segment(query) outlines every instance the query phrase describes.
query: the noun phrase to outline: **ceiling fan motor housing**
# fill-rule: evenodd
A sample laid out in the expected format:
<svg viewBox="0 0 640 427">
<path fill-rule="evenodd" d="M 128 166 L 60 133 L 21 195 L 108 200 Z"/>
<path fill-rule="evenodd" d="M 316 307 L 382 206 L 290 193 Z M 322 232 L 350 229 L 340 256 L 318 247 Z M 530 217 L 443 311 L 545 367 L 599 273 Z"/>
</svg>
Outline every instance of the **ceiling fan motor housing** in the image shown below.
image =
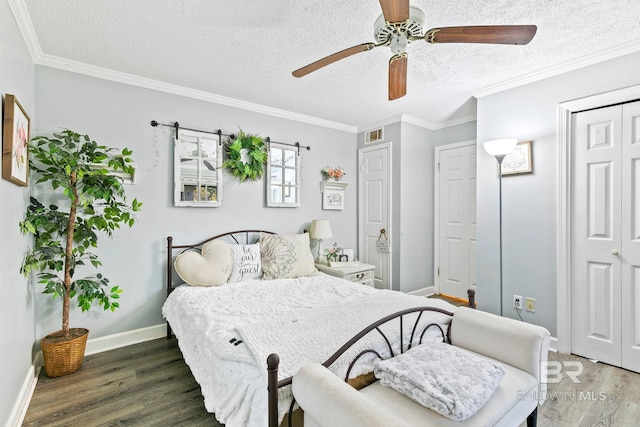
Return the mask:
<svg viewBox="0 0 640 427">
<path fill-rule="evenodd" d="M 391 23 L 387 23 L 382 14 L 378 17 L 374 24 L 374 38 L 378 44 L 389 42 L 392 49 L 393 53 L 399 53 L 403 52 L 410 37 L 421 38 L 424 30 L 424 25 L 426 18 L 424 13 L 418 7 L 410 6 L 410 16 L 408 20 L 404 22 Z"/>
</svg>

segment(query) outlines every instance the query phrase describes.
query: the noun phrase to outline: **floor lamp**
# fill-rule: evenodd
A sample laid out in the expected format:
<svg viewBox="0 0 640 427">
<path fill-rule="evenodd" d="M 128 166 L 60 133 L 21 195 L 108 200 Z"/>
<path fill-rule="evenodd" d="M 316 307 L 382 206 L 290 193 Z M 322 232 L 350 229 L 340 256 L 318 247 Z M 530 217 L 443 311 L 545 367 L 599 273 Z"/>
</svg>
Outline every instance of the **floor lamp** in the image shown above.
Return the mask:
<svg viewBox="0 0 640 427">
<path fill-rule="evenodd" d="M 487 153 L 495 157 L 498 163 L 499 189 L 499 270 L 500 304 L 500 315 L 503 316 L 503 259 L 502 224 L 502 163 L 507 154 L 514 150 L 518 142 L 518 139 L 499 139 L 488 141 L 483 143 L 483 147 Z"/>
</svg>

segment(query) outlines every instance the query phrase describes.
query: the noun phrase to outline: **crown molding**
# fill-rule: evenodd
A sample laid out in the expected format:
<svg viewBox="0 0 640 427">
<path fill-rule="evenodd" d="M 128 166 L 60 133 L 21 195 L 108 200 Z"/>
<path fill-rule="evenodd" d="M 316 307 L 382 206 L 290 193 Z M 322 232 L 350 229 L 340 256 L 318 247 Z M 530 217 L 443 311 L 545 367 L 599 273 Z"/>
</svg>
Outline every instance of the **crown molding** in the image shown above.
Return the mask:
<svg viewBox="0 0 640 427">
<path fill-rule="evenodd" d="M 43 54 L 25 2 L 24 0 L 7 0 L 34 64 L 50 67 L 98 78 L 131 85 L 205 101 L 295 121 L 352 133 L 357 133 L 357 128 L 353 126 L 267 106 L 236 99 L 155 80 L 91 65 L 50 55 Z"/>
<path fill-rule="evenodd" d="M 406 123 L 418 126 L 430 130 L 437 130 L 477 120 L 477 118 L 475 114 L 440 122 L 433 122 L 425 120 L 406 114 L 401 114 L 374 122 L 373 122 L 360 126 L 358 126 L 357 131 L 359 133 L 397 123 Z"/>
<path fill-rule="evenodd" d="M 463 116 L 461 117 L 443 121 L 439 122 L 434 122 L 428 121 L 408 115 L 402 114 L 402 122 L 412 124 L 418 126 L 431 130 L 438 130 L 470 122 L 476 121 L 477 117 L 475 114 Z"/>
<path fill-rule="evenodd" d="M 272 116 L 347 132 L 356 133 L 358 129 L 354 126 L 322 119 L 302 114 L 214 94 L 209 92 L 198 90 L 112 70 L 54 56 L 42 54 L 35 63 L 39 65 L 60 69 L 102 79 L 131 85 L 214 103 Z"/>
<path fill-rule="evenodd" d="M 28 9 L 24 0 L 7 0 L 16 22 L 25 42 L 27 48 L 34 63 L 35 63 L 40 56 L 42 56 L 42 51 L 29 14 Z"/>
<path fill-rule="evenodd" d="M 640 40 L 635 40 L 614 47 L 602 50 L 592 54 L 587 55 L 550 67 L 516 78 L 508 80 L 492 85 L 487 86 L 474 91 L 473 96 L 477 98 L 483 97 L 538 81 L 602 62 L 640 51 Z"/>
</svg>

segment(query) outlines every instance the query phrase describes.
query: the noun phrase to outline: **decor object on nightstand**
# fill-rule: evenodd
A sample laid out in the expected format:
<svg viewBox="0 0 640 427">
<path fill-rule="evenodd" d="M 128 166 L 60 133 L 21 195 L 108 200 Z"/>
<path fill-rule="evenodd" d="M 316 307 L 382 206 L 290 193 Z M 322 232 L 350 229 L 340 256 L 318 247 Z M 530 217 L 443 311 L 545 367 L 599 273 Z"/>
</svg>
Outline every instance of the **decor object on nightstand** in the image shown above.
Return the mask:
<svg viewBox="0 0 640 427">
<path fill-rule="evenodd" d="M 323 253 L 322 246 L 322 242 L 324 239 L 328 239 L 332 237 L 332 233 L 329 220 L 323 219 L 319 219 L 312 221 L 309 233 L 310 238 L 318 240 L 318 254 L 316 260 L 317 264 L 318 263 L 322 262 L 322 257 Z"/>
<path fill-rule="evenodd" d="M 338 259 L 341 255 L 342 253 L 342 249 L 337 246 L 337 243 L 334 243 L 331 248 L 327 249 L 327 251 L 326 258 L 329 263 L 338 261 Z"/>
<path fill-rule="evenodd" d="M 234 176 L 238 177 L 241 182 L 248 179 L 253 180 L 258 180 L 262 177 L 268 157 L 267 148 L 264 139 L 256 135 L 245 134 L 241 129 L 238 134 L 228 146 L 227 151 L 228 160 L 223 163 L 223 167 L 227 168 Z"/>
<path fill-rule="evenodd" d="M 20 226 L 21 232 L 35 235 L 34 247 L 26 255 L 20 271 L 26 276 L 37 271 L 37 281 L 44 286 L 43 293 L 62 298 L 62 329 L 41 339 L 45 368 L 48 376 L 55 377 L 73 373 L 82 366 L 88 329 L 69 327 L 70 300 L 75 297 L 82 312 L 89 310 L 95 301 L 105 310 L 113 311 L 120 306 L 117 301 L 122 290 L 117 286 L 111 286 L 108 279 L 100 274 L 72 280 L 77 267 L 91 263 L 96 268 L 102 264 L 97 255 L 90 252 L 89 248 L 97 248 L 97 233 L 101 231 L 111 237 L 113 231 L 123 225 L 133 226 L 136 220 L 133 213 L 140 210 L 142 204 L 135 199 L 128 205 L 122 177 L 109 173 L 109 169 L 133 174 L 131 151 L 125 148 L 121 150 L 99 145 L 88 137 L 67 129 L 50 137 L 39 136 L 33 139 L 30 145 L 30 167 L 37 179 L 36 186 L 48 182 L 52 185 L 45 191 L 39 191 L 48 200 L 41 202 L 33 196 Z M 58 205 L 50 204 L 49 200 L 65 200 Z M 100 169 L 96 164 L 105 164 Z"/>
<path fill-rule="evenodd" d="M 499 279 L 500 301 L 500 315 L 503 316 L 503 259 L 502 236 L 502 163 L 507 154 L 513 151 L 518 143 L 518 139 L 500 139 L 488 141 L 483 143 L 483 147 L 487 153 L 495 157 L 498 163 L 499 191 Z"/>
</svg>

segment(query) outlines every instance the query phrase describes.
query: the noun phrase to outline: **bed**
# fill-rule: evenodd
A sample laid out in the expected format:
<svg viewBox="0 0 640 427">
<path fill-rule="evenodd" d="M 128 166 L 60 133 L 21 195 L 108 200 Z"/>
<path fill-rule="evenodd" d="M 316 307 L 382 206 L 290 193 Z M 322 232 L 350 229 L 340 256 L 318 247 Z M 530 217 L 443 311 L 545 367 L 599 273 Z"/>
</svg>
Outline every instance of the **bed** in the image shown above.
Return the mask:
<svg viewBox="0 0 640 427">
<path fill-rule="evenodd" d="M 245 426 L 266 426 L 268 421 L 267 376 L 267 356 L 274 352 L 282 356 L 279 371 L 280 378 L 291 377 L 302 366 L 309 363 L 322 363 L 355 334 L 381 318 L 398 311 L 428 305 L 441 311 L 430 312 L 420 320 L 424 324 L 438 324 L 439 328 L 431 328 L 421 339 L 439 341 L 446 332 L 451 318 L 446 314 L 455 311 L 455 307 L 444 301 L 408 295 L 397 291 L 378 290 L 315 271 L 313 264 L 308 235 L 281 235 L 259 230 L 244 230 L 221 234 L 195 244 L 175 245 L 171 236 L 167 238 L 167 299 L 162 310 L 167 322 L 167 334 L 174 333 L 183 356 L 202 392 L 206 409 L 228 427 Z M 208 270 L 207 260 L 215 263 L 219 259 L 208 247 L 215 241 L 219 249 L 229 245 L 236 255 L 234 259 L 245 258 L 249 246 L 260 245 L 265 280 L 248 273 L 238 281 L 224 282 L 214 286 L 193 286 L 183 283 L 182 273 L 177 277 L 178 258 L 186 254 L 195 262 L 196 270 Z M 345 354 L 344 361 L 333 363 L 334 372 L 340 376 L 359 377 L 372 369 L 366 357 L 362 357 L 356 367 L 348 367 L 355 354 Z M 389 342 L 375 349 L 384 356 L 407 345 L 408 336 L 388 331 Z M 290 386 L 278 388 L 278 421 L 282 420 L 292 401 Z M 284 263 L 294 264 L 293 258 L 306 260 L 304 270 L 282 275 Z M 274 240 L 286 238 L 296 242 L 287 246 L 273 245 Z M 199 257 L 204 254 L 208 257 L 203 264 Z M 257 273 L 248 267 L 243 271 Z"/>
</svg>

